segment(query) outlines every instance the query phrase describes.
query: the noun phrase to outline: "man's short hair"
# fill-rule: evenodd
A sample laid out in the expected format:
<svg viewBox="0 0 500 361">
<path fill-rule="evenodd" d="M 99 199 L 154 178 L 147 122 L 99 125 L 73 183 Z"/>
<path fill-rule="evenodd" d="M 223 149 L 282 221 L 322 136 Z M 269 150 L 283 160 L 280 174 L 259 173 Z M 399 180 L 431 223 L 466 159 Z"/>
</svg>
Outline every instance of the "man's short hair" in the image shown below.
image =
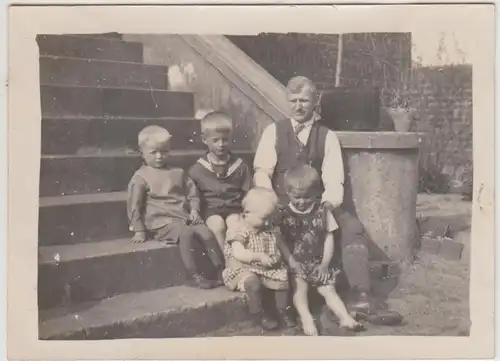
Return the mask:
<svg viewBox="0 0 500 361">
<path fill-rule="evenodd" d="M 285 190 L 288 191 L 291 189 L 314 189 L 319 191 L 321 184 L 321 180 L 319 174 L 316 169 L 309 165 L 304 164 L 292 168 L 286 171 L 284 176 L 284 180 Z"/>
<path fill-rule="evenodd" d="M 215 132 L 233 132 L 233 122 L 230 116 L 223 112 L 218 111 L 214 111 L 205 115 L 201 121 L 201 130 L 203 134 L 205 134 L 210 131 Z"/>
<path fill-rule="evenodd" d="M 294 94 L 297 93 L 301 92 L 303 88 L 309 88 L 311 92 L 315 94 L 316 96 L 317 91 L 316 87 L 313 81 L 306 77 L 302 76 L 295 76 L 290 79 L 287 84 L 287 88 L 289 92 Z"/>
<path fill-rule="evenodd" d="M 161 144 L 169 142 L 172 136 L 165 128 L 156 125 L 152 125 L 144 128 L 139 132 L 138 137 L 138 144 L 141 149 L 148 143 L 153 142 L 157 144 Z"/>
</svg>

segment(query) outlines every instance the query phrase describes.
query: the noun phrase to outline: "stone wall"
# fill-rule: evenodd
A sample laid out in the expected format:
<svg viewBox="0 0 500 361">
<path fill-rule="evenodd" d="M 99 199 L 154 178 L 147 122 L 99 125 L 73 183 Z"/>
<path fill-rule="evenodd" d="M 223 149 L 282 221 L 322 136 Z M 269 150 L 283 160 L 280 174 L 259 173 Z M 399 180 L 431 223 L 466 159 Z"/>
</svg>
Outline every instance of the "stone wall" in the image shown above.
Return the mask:
<svg viewBox="0 0 500 361">
<path fill-rule="evenodd" d="M 293 76 L 298 75 L 307 76 L 317 83 L 319 88 L 331 88 L 335 83 L 338 40 L 338 34 L 299 34 L 293 33 L 285 34 L 263 33 L 256 36 L 229 36 L 228 38 L 277 79 L 284 84 Z M 392 99 L 394 90 L 400 87 L 408 76 L 411 65 L 411 33 L 357 33 L 357 34 L 343 34 L 343 55 L 340 85 L 352 87 L 380 87 L 382 105 L 388 104 Z"/>
<path fill-rule="evenodd" d="M 235 122 L 235 140 L 234 149 L 254 149 L 262 131 L 266 125 L 272 122 L 272 118 L 246 96 L 241 90 L 236 87 L 222 74 L 191 48 L 177 35 L 146 35 L 124 34 L 124 40 L 141 42 L 144 46 L 144 63 L 149 64 L 163 65 L 168 67 L 169 90 L 187 91 L 195 93 L 195 105 L 196 117 L 200 118 L 209 111 L 214 110 L 224 111 L 231 115 Z"/>
<path fill-rule="evenodd" d="M 411 107 L 416 109 L 415 119 L 412 130 L 426 133 L 426 142 L 421 149 L 421 173 L 422 181 L 429 191 L 438 192 L 454 191 L 461 192 L 467 192 L 472 180 L 472 168 L 473 156 L 472 133 L 473 129 L 472 116 L 473 105 L 472 98 L 472 65 L 454 65 L 445 67 L 424 67 L 412 69 L 408 98 Z"/>
</svg>

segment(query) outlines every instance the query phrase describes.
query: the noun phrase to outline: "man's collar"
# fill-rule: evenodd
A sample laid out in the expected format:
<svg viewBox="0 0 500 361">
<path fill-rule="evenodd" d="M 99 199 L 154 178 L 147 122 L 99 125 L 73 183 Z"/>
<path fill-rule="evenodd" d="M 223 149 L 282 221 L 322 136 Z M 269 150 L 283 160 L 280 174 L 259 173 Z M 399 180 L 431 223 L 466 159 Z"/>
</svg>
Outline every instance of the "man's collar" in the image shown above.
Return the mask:
<svg viewBox="0 0 500 361">
<path fill-rule="evenodd" d="M 320 120 L 321 118 L 321 116 L 316 112 L 314 112 L 310 120 L 307 121 L 301 124 L 303 124 L 307 127 L 308 126 L 312 126 L 315 122 Z M 292 127 L 294 127 L 299 124 L 295 119 L 291 118 L 290 118 L 292 125 Z"/>
</svg>

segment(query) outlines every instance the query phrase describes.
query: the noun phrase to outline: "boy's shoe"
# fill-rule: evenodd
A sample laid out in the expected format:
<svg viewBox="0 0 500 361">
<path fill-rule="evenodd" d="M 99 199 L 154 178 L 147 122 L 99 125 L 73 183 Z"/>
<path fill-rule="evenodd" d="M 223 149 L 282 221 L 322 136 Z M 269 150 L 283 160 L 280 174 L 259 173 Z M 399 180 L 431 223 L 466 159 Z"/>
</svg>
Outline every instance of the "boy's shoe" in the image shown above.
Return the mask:
<svg viewBox="0 0 500 361">
<path fill-rule="evenodd" d="M 215 278 L 214 283 L 215 287 L 219 287 L 224 285 L 224 283 L 222 275 L 222 270 L 218 271 L 217 270 L 216 280 Z"/>
<path fill-rule="evenodd" d="M 191 278 L 187 281 L 187 286 L 203 289 L 210 289 L 215 288 L 215 283 L 212 281 L 208 280 L 205 278 L 200 274 L 196 273 L 197 274 L 193 274 Z"/>
</svg>

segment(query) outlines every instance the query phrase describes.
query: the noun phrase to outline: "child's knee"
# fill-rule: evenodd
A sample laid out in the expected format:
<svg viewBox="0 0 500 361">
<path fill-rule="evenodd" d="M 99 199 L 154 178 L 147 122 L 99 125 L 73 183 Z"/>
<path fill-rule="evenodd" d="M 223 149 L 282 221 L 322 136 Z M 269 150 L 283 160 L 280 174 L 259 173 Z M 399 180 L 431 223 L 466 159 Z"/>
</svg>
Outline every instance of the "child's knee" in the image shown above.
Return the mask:
<svg viewBox="0 0 500 361">
<path fill-rule="evenodd" d="M 224 233 L 226 230 L 226 223 L 222 217 L 218 215 L 213 215 L 206 219 L 206 224 L 211 231 L 217 234 Z"/>
<path fill-rule="evenodd" d="M 246 291 L 257 291 L 261 289 L 261 283 L 259 277 L 256 275 L 252 274 L 247 277 L 246 278 L 243 283 Z"/>
</svg>

